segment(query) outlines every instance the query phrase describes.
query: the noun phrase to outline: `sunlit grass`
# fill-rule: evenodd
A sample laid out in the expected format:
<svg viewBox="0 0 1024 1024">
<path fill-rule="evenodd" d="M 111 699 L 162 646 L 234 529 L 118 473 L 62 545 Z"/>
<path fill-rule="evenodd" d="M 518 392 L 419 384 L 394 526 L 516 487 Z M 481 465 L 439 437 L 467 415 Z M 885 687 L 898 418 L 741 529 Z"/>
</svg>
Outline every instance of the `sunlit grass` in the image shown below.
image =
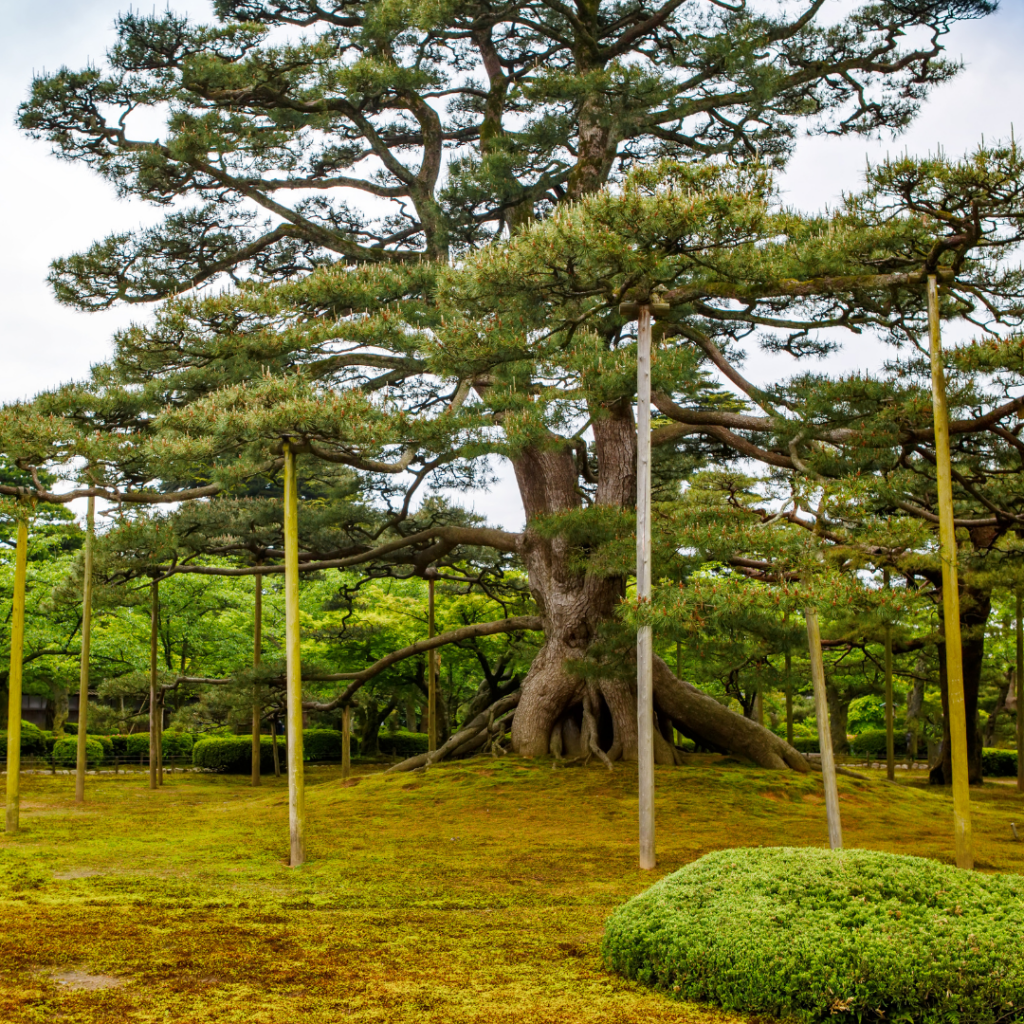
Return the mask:
<svg viewBox="0 0 1024 1024">
<path fill-rule="evenodd" d="M 552 1024 L 724 1021 L 726 1014 L 676 1003 L 603 972 L 597 953 L 604 921 L 614 907 L 658 878 L 712 849 L 730 846 L 826 844 L 821 778 L 760 771 L 724 761 L 658 771 L 658 871 L 648 874 L 635 868 L 635 769 L 569 768 L 541 762 L 480 760 L 432 768 L 426 775 L 362 775 L 345 786 L 334 769 L 310 771 L 307 791 L 309 863 L 297 871 L 287 867 L 287 813 L 284 780 L 269 779 L 256 791 L 241 777 L 174 774 L 161 792 L 149 792 L 144 776 L 89 776 L 89 804 L 77 808 L 70 776 L 23 778 L 22 833 L 0 842 L 0 1019 L 12 1022 L 374 1022 L 506 1022 Z M 895 786 L 871 772 L 869 781 L 841 779 L 845 844 L 953 860 L 950 795 L 926 788 L 922 773 L 905 773 Z M 1011 787 L 993 785 L 973 794 L 977 860 L 984 870 L 1024 870 L 1024 845 L 1015 841 L 1009 824 L 1024 818 L 1024 802 Z M 91 979 L 118 987 L 81 989 Z"/>
</svg>

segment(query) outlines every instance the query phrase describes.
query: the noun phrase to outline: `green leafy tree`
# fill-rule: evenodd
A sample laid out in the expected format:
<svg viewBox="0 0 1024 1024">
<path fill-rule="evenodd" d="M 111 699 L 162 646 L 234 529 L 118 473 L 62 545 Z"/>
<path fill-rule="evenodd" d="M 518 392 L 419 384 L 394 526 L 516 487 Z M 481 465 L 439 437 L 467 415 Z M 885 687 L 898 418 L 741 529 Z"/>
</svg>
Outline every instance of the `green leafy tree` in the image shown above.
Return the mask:
<svg viewBox="0 0 1024 1024">
<path fill-rule="evenodd" d="M 284 436 L 306 456 L 352 468 L 390 515 L 358 557 L 369 563 L 405 544 L 420 570 L 466 545 L 522 557 L 548 638 L 525 682 L 513 729 L 513 743 L 522 754 L 546 754 L 571 718 L 609 714 L 617 756 L 636 756 L 630 684 L 624 673 L 596 684 L 570 668 L 586 660 L 626 590 L 626 564 L 582 569 L 576 544 L 543 523 L 595 507 L 597 517 L 623 521 L 633 504 L 635 440 L 631 332 L 614 310 L 624 288 L 677 286 L 676 341 L 659 361 L 667 406 L 703 418 L 661 424 L 655 440 L 683 464 L 773 452 L 750 439 L 772 416 L 731 429 L 739 404 L 712 377 L 729 360 L 698 339 L 767 324 L 805 299 L 778 282 L 829 273 L 878 272 L 879 262 L 857 224 L 777 218 L 770 210 L 771 185 L 764 171 L 686 167 L 716 154 L 780 163 L 800 130 L 868 131 L 905 126 L 930 85 L 955 73 L 938 43 L 956 19 L 990 11 L 990 3 L 881 2 L 825 27 L 821 0 L 772 16 L 712 4 L 558 4 L 543 1 L 513 5 L 221 4 L 221 28 L 193 28 L 174 18 L 124 18 L 107 68 L 40 77 L 20 115 L 23 126 L 136 194 L 160 203 L 191 196 L 200 201 L 147 234 L 114 236 L 53 266 L 58 295 L 85 309 L 176 294 L 219 274 L 276 281 L 316 267 L 306 278 L 266 293 L 249 285 L 224 297 L 171 302 L 152 324 L 120 335 L 113 363 L 98 370 L 91 389 L 69 389 L 41 403 L 81 422 L 131 423 L 144 438 L 161 430 L 175 442 L 143 449 L 138 474 L 176 480 L 229 488 L 274 470 Z M 523 534 L 441 522 L 407 534 L 411 494 L 422 485 L 467 488 L 486 483 L 490 454 L 512 461 L 528 521 Z M 934 244 L 935 232 L 916 219 L 899 217 L 888 233 L 876 222 L 870 246 L 896 252 L 895 269 L 908 281 L 916 244 Z M 863 326 L 880 317 L 844 295 L 792 313 L 801 323 Z M 753 723 L 724 725 L 726 745 L 773 765 L 786 760 Z M 158 142 L 135 138 L 116 112 L 166 103 L 172 115 Z M 469 282 L 451 283 L 440 258 L 465 253 L 508 229 L 514 244 L 469 260 Z M 652 157 L 675 157 L 677 171 L 638 173 L 621 199 L 597 190 Z M 280 23 L 306 27 L 302 41 L 278 47 L 265 32 Z M 380 199 L 380 214 L 353 214 L 345 195 Z M 796 354 L 820 351 L 802 326 L 786 344 Z M 721 706 L 691 699 L 689 729 Z M 737 281 L 751 281 L 753 307 L 736 319 L 729 302 L 749 298 Z M 924 48 L 903 47 L 917 25 L 931 28 Z M 306 188 L 317 194 L 297 203 L 287 198 Z M 770 245 L 781 230 L 794 244 Z M 271 218 L 258 230 L 254 207 Z"/>
</svg>

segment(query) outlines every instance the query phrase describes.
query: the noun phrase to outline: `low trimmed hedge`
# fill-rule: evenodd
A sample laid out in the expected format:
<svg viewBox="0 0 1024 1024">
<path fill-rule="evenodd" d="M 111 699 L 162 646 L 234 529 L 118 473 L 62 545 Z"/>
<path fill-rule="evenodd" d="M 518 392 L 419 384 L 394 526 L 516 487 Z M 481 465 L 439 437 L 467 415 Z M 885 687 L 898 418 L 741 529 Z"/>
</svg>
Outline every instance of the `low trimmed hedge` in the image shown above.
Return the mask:
<svg viewBox="0 0 1024 1024">
<path fill-rule="evenodd" d="M 149 752 L 149 732 L 136 733 L 111 736 L 114 752 L 121 761 L 133 762 L 137 761 L 148 762 Z M 162 737 L 163 757 L 165 761 L 174 758 L 187 758 L 191 756 L 195 740 L 192 734 L 175 730 L 165 730 Z"/>
<path fill-rule="evenodd" d="M 987 776 L 994 777 L 1017 777 L 1017 750 L 1011 750 L 991 748 L 984 748 L 982 754 L 982 773 Z"/>
<path fill-rule="evenodd" d="M 328 762 L 335 761 L 340 763 L 342 755 L 342 731 L 326 729 L 309 729 L 303 731 L 303 759 L 307 762 Z"/>
<path fill-rule="evenodd" d="M 165 730 L 162 736 L 162 749 L 164 759 L 175 758 L 190 758 L 193 750 L 195 740 L 192 734 L 175 730 Z"/>
<path fill-rule="evenodd" d="M 44 757 L 48 754 L 46 739 L 44 732 L 31 722 L 22 720 L 21 724 L 20 745 L 21 756 L 37 756 Z M 7 730 L 0 731 L 0 758 L 6 759 L 7 751 Z"/>
<path fill-rule="evenodd" d="M 192 761 L 194 766 L 228 773 L 252 773 L 251 735 L 234 736 L 200 737 L 192 749 Z M 341 762 L 342 736 L 340 731 L 323 729 L 303 730 L 303 762 Z M 273 771 L 273 754 L 272 737 L 263 735 L 261 739 L 261 771 Z M 284 767 L 286 753 L 285 736 L 278 736 L 279 753 Z"/>
<path fill-rule="evenodd" d="M 845 1024 L 867 1020 L 912 1021 L 916 1024 L 992 1024 L 1019 1018 L 1024 1002 L 1024 967 L 1019 956 L 1024 877 L 967 872 L 927 859 L 861 850 L 831 851 L 814 848 L 730 849 L 709 854 L 668 876 L 618 909 L 608 921 L 602 950 L 606 966 L 682 999 L 717 1004 L 729 1010 L 784 1019 Z"/>
<path fill-rule="evenodd" d="M 252 770 L 252 737 L 244 736 L 224 736 L 202 737 L 194 745 L 192 751 L 193 766 L 219 772 L 249 774 Z M 260 762 L 261 772 L 273 771 L 273 757 L 272 738 L 268 736 L 261 736 L 261 755 Z M 285 745 L 283 737 L 279 737 L 279 750 L 283 769 L 285 761 Z"/>
<path fill-rule="evenodd" d="M 119 760 L 130 762 L 136 761 L 143 762 L 148 761 L 149 751 L 149 732 L 141 732 L 129 734 L 119 734 L 111 737 L 114 751 Z"/>
<path fill-rule="evenodd" d="M 816 753 L 820 752 L 820 744 L 817 736 L 795 734 L 792 745 L 799 753 Z"/>
<path fill-rule="evenodd" d="M 57 767 L 68 768 L 75 768 L 77 764 L 77 736 L 57 740 L 54 745 L 52 755 L 53 762 Z M 86 736 L 86 763 L 88 768 L 95 768 L 100 766 L 105 760 L 104 746 L 98 737 Z"/>
<path fill-rule="evenodd" d="M 379 735 L 378 747 L 381 753 L 390 756 L 411 757 L 428 751 L 429 743 L 429 734 L 411 732 L 404 730 L 398 730 L 392 733 L 383 733 Z"/>
<path fill-rule="evenodd" d="M 113 744 L 111 738 L 105 735 L 99 735 L 87 734 L 87 744 L 92 741 L 96 741 L 101 745 L 103 752 L 103 758 L 104 762 L 112 762 L 114 755 Z M 74 740 L 77 744 L 77 735 Z"/>
<path fill-rule="evenodd" d="M 874 760 L 885 760 L 887 756 L 887 739 L 885 729 L 864 729 L 850 743 L 850 755 L 864 757 Z M 896 732 L 894 736 L 894 749 L 896 757 L 904 757 L 906 753 L 906 740 L 905 733 Z"/>
</svg>

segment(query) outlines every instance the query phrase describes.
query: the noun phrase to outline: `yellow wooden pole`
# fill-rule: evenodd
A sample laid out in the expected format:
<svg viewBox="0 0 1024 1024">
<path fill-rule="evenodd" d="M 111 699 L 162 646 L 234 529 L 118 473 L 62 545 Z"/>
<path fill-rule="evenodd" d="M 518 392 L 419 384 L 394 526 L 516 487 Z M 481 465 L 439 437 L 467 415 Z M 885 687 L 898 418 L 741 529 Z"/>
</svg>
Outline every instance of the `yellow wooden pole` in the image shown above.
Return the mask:
<svg viewBox="0 0 1024 1024">
<path fill-rule="evenodd" d="M 787 646 L 784 657 L 785 693 L 787 742 L 792 746 L 794 738 L 792 674 L 792 655 Z M 787 627 L 789 619 L 789 612 L 785 611 L 782 624 Z"/>
<path fill-rule="evenodd" d="M 261 740 L 260 736 L 261 708 L 258 698 L 259 689 L 258 684 L 254 683 L 252 713 L 251 785 L 257 787 L 261 785 Z M 254 577 L 254 638 L 253 664 L 257 669 L 261 662 L 262 632 L 262 573 L 257 573 Z"/>
<path fill-rule="evenodd" d="M 437 749 L 437 716 L 436 712 L 437 694 L 437 677 L 435 652 L 432 648 L 428 653 L 428 750 L 433 751 Z M 435 581 L 431 575 L 428 579 L 428 637 L 433 638 L 435 634 Z"/>
<path fill-rule="evenodd" d="M 819 622 L 816 608 L 807 608 L 805 613 L 814 697 L 820 749 L 830 847 L 834 849 L 842 849 L 842 834 L 836 774 L 828 710 Z"/>
<path fill-rule="evenodd" d="M 350 754 L 351 730 L 351 706 L 347 705 L 343 708 L 342 719 L 342 776 L 344 780 L 349 778 L 351 769 Z"/>
<path fill-rule="evenodd" d="M 19 826 L 20 792 L 20 755 L 23 649 L 24 637 L 28 534 L 27 510 L 19 507 L 16 541 L 14 591 L 13 595 L 9 682 L 7 768 L 6 793 L 6 832 L 17 833 Z"/>
<path fill-rule="evenodd" d="M 300 650 L 297 488 L 295 454 L 287 440 L 284 444 L 284 518 L 286 637 L 287 724 L 287 749 L 289 802 L 290 866 L 297 867 L 305 862 L 305 825 L 302 709 L 302 688 Z"/>
<path fill-rule="evenodd" d="M 159 582 L 154 579 L 151 584 L 151 621 L 150 644 L 149 747 L 149 789 L 156 789 L 158 785 L 157 771 L 158 757 L 157 716 L 159 712 L 157 695 L 158 663 L 159 594 Z"/>
<path fill-rule="evenodd" d="M 964 692 L 956 543 L 952 491 L 948 412 L 942 356 L 937 277 L 929 275 L 927 283 L 932 389 L 935 435 L 936 475 L 938 498 L 940 554 L 941 559 L 949 723 L 951 749 L 954 827 L 957 865 L 964 869 L 973 869 L 973 847 L 968 779 L 967 730 Z"/>
<path fill-rule="evenodd" d="M 84 552 L 83 574 L 82 631 L 80 662 L 80 678 L 75 800 L 80 803 L 85 801 L 85 779 L 87 764 L 87 747 L 88 695 L 90 677 L 89 666 L 91 639 L 91 623 L 93 576 L 93 545 L 95 529 L 95 496 L 89 495 L 87 509 L 87 523 Z"/>
<path fill-rule="evenodd" d="M 891 624 L 887 619 L 884 625 L 884 662 L 885 684 L 885 713 L 886 735 L 887 777 L 889 781 L 894 781 L 895 776 L 894 709 L 893 675 L 892 668 L 892 645 Z M 890 588 L 889 570 L 883 570 L 883 580 L 886 591 Z"/>
<path fill-rule="evenodd" d="M 1024 700 L 1022 700 L 1022 688 L 1024 688 L 1024 593 L 1018 589 L 1016 596 L 1016 667 L 1015 690 L 1017 765 L 1017 792 L 1024 792 Z"/>
</svg>

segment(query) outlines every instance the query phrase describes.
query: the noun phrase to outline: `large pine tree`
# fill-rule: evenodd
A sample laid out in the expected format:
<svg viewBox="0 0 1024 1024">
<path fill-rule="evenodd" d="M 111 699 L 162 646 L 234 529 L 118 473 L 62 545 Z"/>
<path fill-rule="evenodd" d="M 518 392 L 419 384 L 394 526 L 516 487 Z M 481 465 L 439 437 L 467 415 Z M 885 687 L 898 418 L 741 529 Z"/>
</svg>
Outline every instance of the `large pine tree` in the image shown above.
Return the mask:
<svg viewBox="0 0 1024 1024">
<path fill-rule="evenodd" d="M 515 721 L 514 742 L 522 754 L 545 754 L 556 736 L 577 736 L 579 722 L 606 718 L 615 755 L 635 757 L 635 719 L 628 672 L 595 680 L 568 667 L 584 660 L 625 590 L 624 571 L 589 568 L 575 543 L 550 522 L 589 503 L 617 517 L 634 503 L 635 432 L 628 334 L 614 314 L 595 321 L 582 347 L 536 344 L 535 323 L 526 314 L 518 340 L 501 324 L 506 349 L 450 328 L 436 304 L 438 273 L 445 262 L 500 234 L 548 218 L 653 157 L 697 161 L 718 157 L 782 164 L 801 131 L 869 132 L 903 128 L 930 87 L 956 73 L 940 44 L 956 19 L 989 13 L 990 3 L 887 0 L 825 25 L 825 0 L 774 7 L 774 15 L 716 2 L 568 3 L 254 2 L 222 2 L 219 28 L 195 27 L 173 17 L 123 16 L 107 66 L 40 77 L 20 115 L 23 127 L 110 178 L 122 192 L 176 207 L 157 229 L 109 236 L 85 252 L 55 261 L 51 280 L 60 299 L 86 309 L 163 298 L 221 278 L 283 281 L 325 264 L 335 268 L 266 296 L 172 303 L 153 325 L 121 336 L 114 361 L 96 382 L 131 399 L 133 425 L 145 425 L 166 405 L 182 436 L 201 426 L 207 440 L 181 448 L 180 478 L 197 459 L 235 461 L 242 441 L 272 468 L 275 437 L 292 436 L 309 455 L 348 465 L 389 496 L 424 482 L 471 485 L 480 480 L 479 456 L 497 452 L 512 461 L 526 513 L 526 532 L 436 530 L 413 554 L 420 569 L 462 542 L 490 545 L 522 556 L 545 621 L 547 643 L 533 665 Z M 663 701 L 695 731 L 770 766 L 801 763 L 783 743 L 662 673 Z M 710 190 L 724 214 L 712 235 L 692 224 L 676 240 L 721 251 L 757 240 L 765 183 L 753 180 L 731 201 L 732 180 Z M 718 349 L 697 344 L 679 347 L 672 398 L 676 406 L 733 414 L 709 375 Z M 748 441 L 722 420 L 660 428 L 667 447 L 694 433 L 708 438 L 699 454 L 751 454 Z M 134 123 L 146 111 L 167 113 L 163 137 Z M 393 529 L 400 533 L 407 510 L 398 499 Z"/>
</svg>

